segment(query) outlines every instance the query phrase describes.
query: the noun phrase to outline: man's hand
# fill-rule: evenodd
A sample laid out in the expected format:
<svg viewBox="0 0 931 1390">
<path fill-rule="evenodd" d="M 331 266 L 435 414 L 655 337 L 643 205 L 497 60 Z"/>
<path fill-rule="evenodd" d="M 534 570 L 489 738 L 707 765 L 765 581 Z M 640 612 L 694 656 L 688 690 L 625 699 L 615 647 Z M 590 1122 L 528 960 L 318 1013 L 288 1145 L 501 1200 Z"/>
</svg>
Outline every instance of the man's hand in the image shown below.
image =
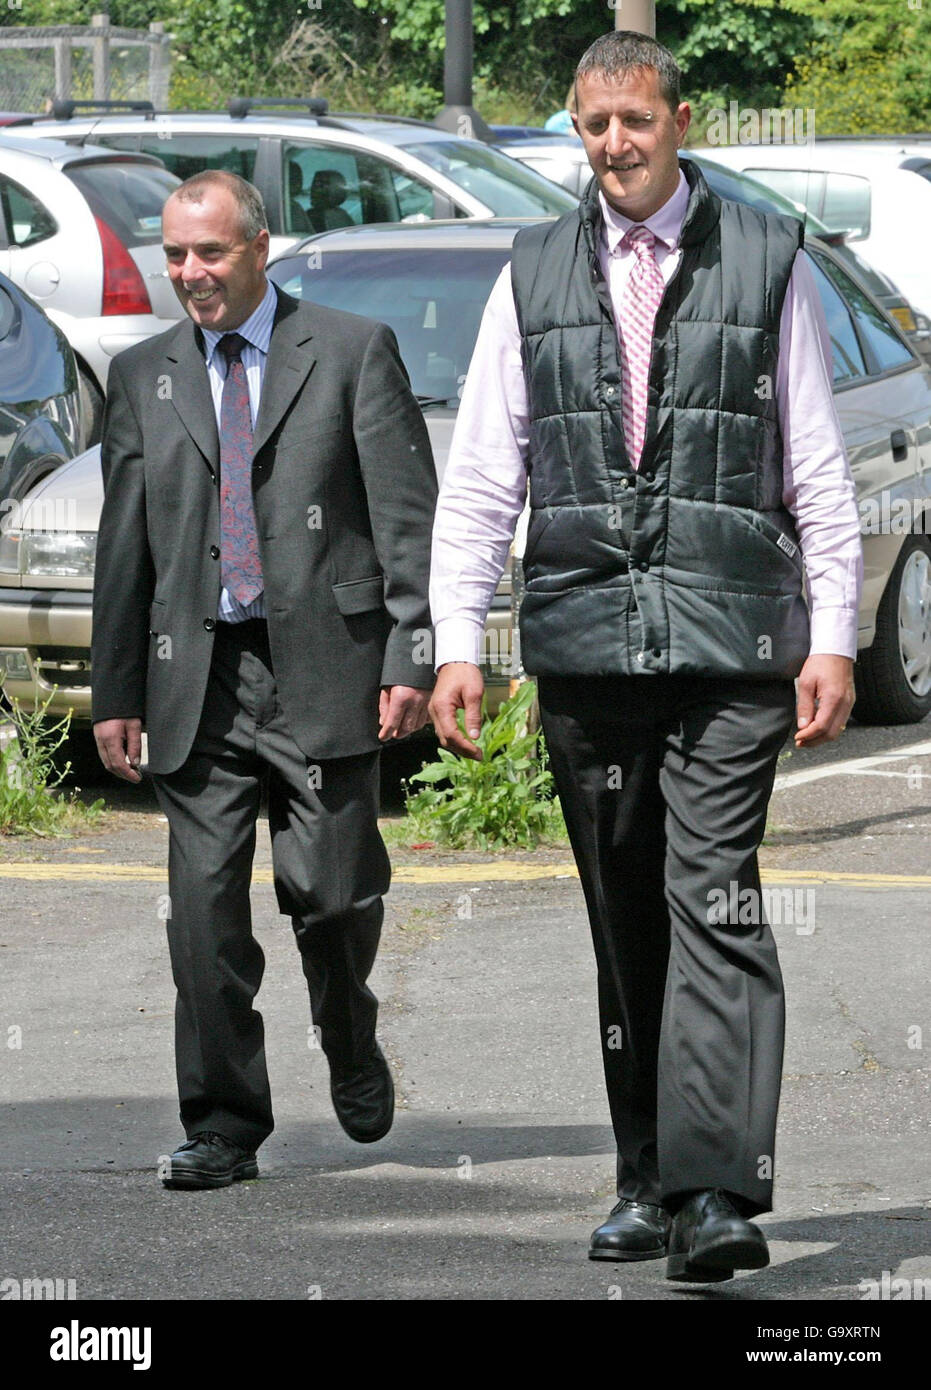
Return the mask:
<svg viewBox="0 0 931 1390">
<path fill-rule="evenodd" d="M 383 741 L 400 738 L 415 732 L 427 723 L 430 691 L 401 685 L 382 688 L 379 699 L 379 715 L 380 721 L 379 738 Z"/>
<path fill-rule="evenodd" d="M 480 668 L 468 662 L 450 662 L 440 668 L 429 711 L 441 746 L 456 753 L 479 761 L 483 760 L 481 750 L 471 741 L 478 737 L 481 729 L 481 706 L 484 689 L 484 683 Z M 466 738 L 459 730 L 456 715 L 459 708 L 465 711 Z"/>
<path fill-rule="evenodd" d="M 137 770 L 141 759 L 141 742 L 142 722 L 140 718 L 103 720 L 94 724 L 93 729 L 98 751 L 104 766 L 117 777 L 135 783 L 142 781 L 141 775 Z"/>
<path fill-rule="evenodd" d="M 814 747 L 826 741 L 833 741 L 845 727 L 855 699 L 852 659 L 838 655 L 816 654 L 807 659 L 798 680 L 796 748 L 801 749 Z"/>
</svg>

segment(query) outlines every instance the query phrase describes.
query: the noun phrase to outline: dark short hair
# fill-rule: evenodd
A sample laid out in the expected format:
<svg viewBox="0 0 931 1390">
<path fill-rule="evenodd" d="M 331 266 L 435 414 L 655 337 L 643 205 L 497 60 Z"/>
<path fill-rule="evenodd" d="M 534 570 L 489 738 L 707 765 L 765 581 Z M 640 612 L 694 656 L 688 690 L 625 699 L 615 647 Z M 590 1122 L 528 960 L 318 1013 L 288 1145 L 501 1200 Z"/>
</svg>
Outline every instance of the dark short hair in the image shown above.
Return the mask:
<svg viewBox="0 0 931 1390">
<path fill-rule="evenodd" d="M 230 170 L 206 169 L 184 181 L 170 196 L 184 202 L 202 202 L 206 191 L 212 187 L 222 187 L 231 193 L 238 206 L 240 217 L 240 231 L 244 238 L 250 241 L 256 237 L 260 231 L 267 228 L 267 219 L 264 204 L 260 193 L 252 184 Z"/>
<path fill-rule="evenodd" d="M 582 56 L 576 68 L 575 82 L 594 72 L 609 78 L 622 77 L 633 71 L 649 68 L 657 72 L 662 97 L 675 113 L 680 102 L 680 69 L 671 51 L 651 37 L 633 31 L 615 30 L 602 35 L 592 43 Z"/>
</svg>

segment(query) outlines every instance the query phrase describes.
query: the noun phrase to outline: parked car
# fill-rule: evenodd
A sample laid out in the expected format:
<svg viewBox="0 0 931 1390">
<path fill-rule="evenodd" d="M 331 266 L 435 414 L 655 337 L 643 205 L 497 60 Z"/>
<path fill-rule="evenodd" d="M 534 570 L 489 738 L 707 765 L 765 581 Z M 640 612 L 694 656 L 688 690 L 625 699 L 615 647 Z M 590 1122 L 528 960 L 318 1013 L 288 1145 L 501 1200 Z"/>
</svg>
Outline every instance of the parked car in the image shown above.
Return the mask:
<svg viewBox="0 0 931 1390">
<path fill-rule="evenodd" d="M 570 194 L 481 141 L 463 139 L 426 122 L 397 117 L 328 112 L 324 99 L 289 104 L 305 110 L 268 109 L 273 100 L 233 99 L 226 112 L 117 113 L 76 111 L 66 120 L 38 117 L 14 129 L 21 138 L 52 136 L 76 144 L 88 138 L 111 149 L 156 156 L 182 180 L 207 168 L 227 168 L 252 182 L 262 194 L 267 209 L 273 257 L 309 234 L 360 224 L 453 218 L 534 217 L 563 214 L 575 204 Z"/>
<path fill-rule="evenodd" d="M 80 403 L 77 371 L 74 356 L 62 331 L 54 325 L 36 302 L 4 276 L 0 274 L 0 500 L 0 529 L 9 524 L 16 501 L 51 471 L 75 455 L 81 447 Z"/>
<path fill-rule="evenodd" d="M 0 571 L 20 542 L 14 536 L 23 523 L 23 499 L 43 478 L 74 457 L 80 447 L 80 403 L 75 358 L 65 337 L 31 298 L 0 274 Z M 0 647 L 0 682 L 25 679 L 32 687 L 32 673 L 20 652 Z M 19 640 L 23 629 L 16 622 L 0 624 L 0 642 Z M 55 519 L 60 527 L 68 527 L 74 518 L 60 509 Z"/>
<path fill-rule="evenodd" d="M 931 144 L 908 136 L 862 140 L 819 139 L 807 144 L 776 144 L 715 147 L 712 153 L 716 162 L 746 173 L 805 206 L 833 231 L 842 231 L 864 259 L 895 282 L 915 311 L 931 318 L 931 269 L 920 229 L 931 222 Z"/>
<path fill-rule="evenodd" d="M 809 235 L 817 235 L 835 248 L 856 276 L 865 281 L 872 294 L 897 321 L 920 354 L 931 364 L 931 319 L 911 304 L 891 278 L 848 245 L 845 231 L 830 229 L 813 210 L 792 193 L 770 185 L 764 178 L 749 176 L 717 160 L 718 150 L 713 160 L 703 151 L 681 150 L 681 157 L 694 161 L 701 169 L 709 185 L 720 197 L 768 210 L 803 217 Z M 526 139 L 503 140 L 500 149 L 581 197 L 592 175 L 583 144 L 578 137 L 561 137 L 542 131 L 537 142 Z"/>
<path fill-rule="evenodd" d="M 900 331 L 833 249 L 813 238 L 806 245 L 833 343 L 835 401 L 856 483 L 863 530 L 865 581 L 859 619 L 856 716 L 866 723 L 910 723 L 931 711 L 931 544 L 925 532 L 931 525 L 931 375 Z M 440 477 L 447 460 L 461 387 L 467 372 L 484 306 L 521 223 L 493 221 L 350 228 L 310 238 L 269 267 L 270 278 L 294 296 L 359 312 L 391 324 L 423 409 Z M 86 721 L 90 710 L 90 639 L 93 550 L 102 493 L 97 450 L 64 466 L 32 494 L 46 515 L 57 497 L 77 508 L 71 527 L 48 536 L 38 546 L 23 535 L 7 544 L 6 573 L 0 573 L 0 644 L 30 675 L 9 689 L 24 694 L 61 685 L 54 701 Z M 492 704 L 506 694 L 514 669 L 511 629 L 511 574 L 505 572 L 486 623 L 485 672 Z"/>
<path fill-rule="evenodd" d="M 99 439 L 109 362 L 120 350 L 170 327 L 183 312 L 168 280 L 161 243 L 161 208 L 179 181 L 157 159 L 144 155 L 122 154 L 88 144 L 75 147 L 58 141 L 27 139 L 7 128 L 0 132 L 0 270 L 41 304 L 50 318 L 63 330 L 77 358 L 86 444 Z"/>
</svg>

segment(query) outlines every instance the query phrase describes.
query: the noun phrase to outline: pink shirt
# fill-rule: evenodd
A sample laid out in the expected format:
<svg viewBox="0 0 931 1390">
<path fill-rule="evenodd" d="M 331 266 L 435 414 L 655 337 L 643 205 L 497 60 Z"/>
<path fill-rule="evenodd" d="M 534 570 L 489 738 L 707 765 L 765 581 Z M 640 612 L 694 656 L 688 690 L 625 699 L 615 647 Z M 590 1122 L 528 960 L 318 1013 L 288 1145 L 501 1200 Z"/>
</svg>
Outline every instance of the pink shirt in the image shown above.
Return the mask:
<svg viewBox="0 0 931 1390">
<path fill-rule="evenodd" d="M 464 389 L 434 523 L 430 591 L 431 608 L 436 631 L 436 668 L 451 660 L 481 664 L 485 617 L 508 556 L 515 528 L 526 499 L 529 414 L 510 273 L 506 265 L 489 296 Z M 807 575 L 811 625 L 811 652 L 856 657 L 858 608 L 862 583 L 862 554 L 856 494 L 833 401 L 830 343 L 820 301 L 805 254 L 800 251 L 794 264 L 780 322 L 780 345 L 775 392 L 784 445 L 784 504 L 795 520 Z M 633 223 L 610 207 L 599 193 L 606 232 L 598 253 L 615 312 L 637 256 L 620 242 Z M 678 239 L 689 196 L 688 182 L 681 173 L 678 188 L 666 204 L 644 223 L 657 237 L 655 256 L 666 284 L 672 278 L 680 258 Z"/>
</svg>

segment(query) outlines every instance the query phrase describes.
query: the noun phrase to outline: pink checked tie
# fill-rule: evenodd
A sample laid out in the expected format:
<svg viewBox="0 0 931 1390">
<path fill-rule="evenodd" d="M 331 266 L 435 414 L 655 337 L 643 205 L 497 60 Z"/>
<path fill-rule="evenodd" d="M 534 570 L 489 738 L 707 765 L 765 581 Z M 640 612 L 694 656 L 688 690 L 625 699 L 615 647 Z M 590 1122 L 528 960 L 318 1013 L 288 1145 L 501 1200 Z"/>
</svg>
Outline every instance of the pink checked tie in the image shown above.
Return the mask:
<svg viewBox="0 0 931 1390">
<path fill-rule="evenodd" d="M 655 317 L 664 292 L 664 281 L 654 254 L 655 237 L 644 225 L 631 227 L 621 243 L 631 247 L 636 255 L 636 262 L 629 275 L 619 307 L 619 322 L 623 376 L 623 421 L 628 454 L 633 468 L 639 468 L 646 430 L 649 370 Z"/>
</svg>

